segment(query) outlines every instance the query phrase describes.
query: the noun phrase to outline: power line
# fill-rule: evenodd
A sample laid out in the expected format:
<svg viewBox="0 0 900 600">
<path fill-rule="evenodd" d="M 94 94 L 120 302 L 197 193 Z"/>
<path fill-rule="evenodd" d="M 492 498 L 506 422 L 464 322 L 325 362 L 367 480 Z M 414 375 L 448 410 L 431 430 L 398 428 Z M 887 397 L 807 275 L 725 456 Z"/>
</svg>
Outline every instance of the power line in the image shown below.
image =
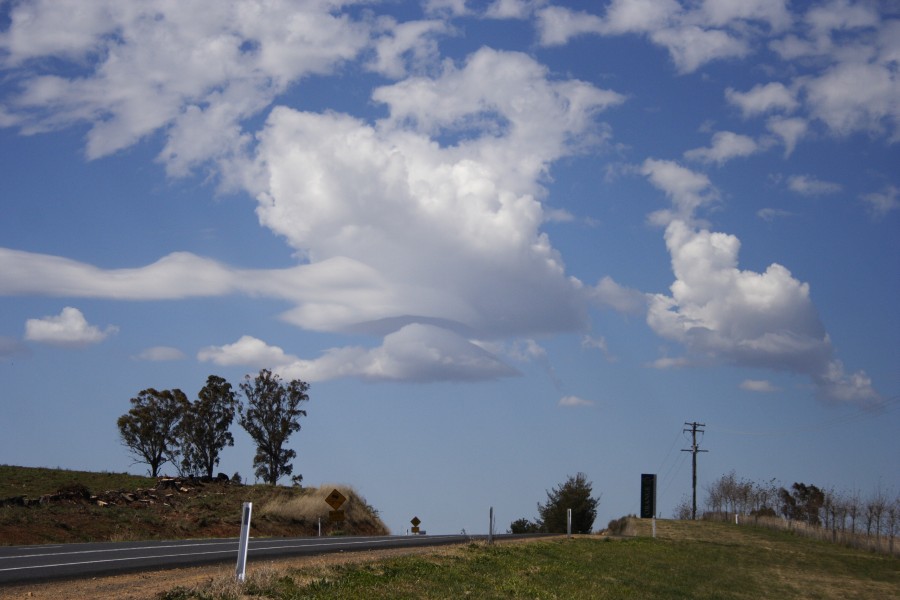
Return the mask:
<svg viewBox="0 0 900 600">
<path fill-rule="evenodd" d="M 676 480 L 681 471 L 681 468 L 687 457 L 683 454 L 678 457 L 681 459 L 674 463 L 668 472 L 660 478 L 660 485 L 661 491 L 659 495 L 665 497 L 671 486 Z"/>
<path fill-rule="evenodd" d="M 697 483 L 697 454 L 700 452 L 708 452 L 708 450 L 700 450 L 696 438 L 697 433 L 704 433 L 705 430 L 701 429 L 706 424 L 694 422 L 685 422 L 685 426 L 690 426 L 690 429 L 686 428 L 682 432 L 690 431 L 692 435 L 692 444 L 690 449 L 682 449 L 683 452 L 692 452 L 692 519 L 696 521 L 697 505 L 696 493 Z"/>
<path fill-rule="evenodd" d="M 742 431 L 715 426 L 711 427 L 711 431 L 732 435 L 764 437 L 784 437 L 791 436 L 801 433 L 812 433 L 836 427 L 842 427 L 855 422 L 873 418 L 881 417 L 887 412 L 900 405 L 900 394 L 886 399 L 873 407 L 859 407 L 857 411 L 847 415 L 837 415 L 819 422 L 780 430 L 762 431 Z"/>
</svg>

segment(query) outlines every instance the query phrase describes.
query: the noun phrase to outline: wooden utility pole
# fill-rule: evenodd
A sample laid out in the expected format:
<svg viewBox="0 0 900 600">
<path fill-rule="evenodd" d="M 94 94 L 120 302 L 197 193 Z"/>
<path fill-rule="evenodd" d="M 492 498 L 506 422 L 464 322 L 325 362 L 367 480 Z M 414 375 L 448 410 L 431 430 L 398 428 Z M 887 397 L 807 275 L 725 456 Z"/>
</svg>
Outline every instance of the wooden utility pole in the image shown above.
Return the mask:
<svg viewBox="0 0 900 600">
<path fill-rule="evenodd" d="M 694 422 L 686 422 L 685 425 L 690 427 L 684 429 L 683 432 L 691 431 L 692 437 L 692 443 L 691 448 L 681 450 L 692 453 L 692 520 L 696 520 L 697 508 L 697 498 L 696 494 L 697 488 L 697 453 L 702 452 L 708 452 L 708 450 L 703 450 L 699 449 L 696 436 L 698 432 L 702 433 L 705 431 L 700 427 L 705 427 L 706 424 Z"/>
</svg>

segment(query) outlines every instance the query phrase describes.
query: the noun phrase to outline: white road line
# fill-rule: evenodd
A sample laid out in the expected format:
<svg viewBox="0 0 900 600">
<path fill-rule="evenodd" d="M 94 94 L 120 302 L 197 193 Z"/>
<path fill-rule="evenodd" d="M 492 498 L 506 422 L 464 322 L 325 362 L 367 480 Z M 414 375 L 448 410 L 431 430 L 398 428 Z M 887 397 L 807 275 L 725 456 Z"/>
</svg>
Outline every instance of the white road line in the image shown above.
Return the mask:
<svg viewBox="0 0 900 600">
<path fill-rule="evenodd" d="M 104 559 L 53 564 L 34 565 L 18 567 L 0 568 L 0 572 L 85 565 L 163 558 L 170 558 L 200 556 L 218 554 L 237 553 L 237 548 L 226 550 L 156 555 Z M 319 546 L 326 547 L 352 546 L 370 543 L 383 544 L 405 539 L 404 537 L 382 539 L 353 541 L 326 542 L 320 541 L 315 543 L 280 545 L 251 548 L 251 550 L 275 550 L 289 548 L 298 548 Z M 431 536 L 428 540 L 435 540 L 451 538 L 456 536 Z M 118 551 L 160 548 L 156 547 L 150 547 L 121 549 Z M 214 545 L 211 543 L 205 544 L 190 544 L 186 547 L 194 546 Z M 41 555 L 35 556 L 49 556 L 64 555 L 65 553 Z M 170 548 L 185 547 L 185 545 L 164 546 Z M 79 554 L 91 551 L 83 551 L 70 554 Z M 104 550 L 99 552 L 108 552 L 116 550 Z M 265 540 L 258 540 L 261 544 Z"/>
<path fill-rule="evenodd" d="M 24 570 L 70 566 L 108 563 L 161 558 L 172 558 L 184 556 L 196 556 L 212 554 L 237 553 L 237 548 L 232 550 L 212 551 L 208 552 L 176 554 L 167 554 L 152 556 L 146 556 L 106 559 L 90 561 L 85 561 L 65 563 L 35 565 L 0 569 L 0 572 Z"/>
<path fill-rule="evenodd" d="M 63 552 L 51 553 L 42 553 L 22 555 L 4 556 L 0 556 L 0 560 L 43 557 L 101 553 L 118 552 L 147 550 L 171 548 L 185 548 L 197 546 L 202 546 L 221 545 L 227 543 L 222 541 L 209 542 L 205 542 L 186 544 L 156 545 L 152 546 L 144 546 L 124 548 L 114 548 Z M 234 542 L 236 545 L 236 538 Z"/>
</svg>

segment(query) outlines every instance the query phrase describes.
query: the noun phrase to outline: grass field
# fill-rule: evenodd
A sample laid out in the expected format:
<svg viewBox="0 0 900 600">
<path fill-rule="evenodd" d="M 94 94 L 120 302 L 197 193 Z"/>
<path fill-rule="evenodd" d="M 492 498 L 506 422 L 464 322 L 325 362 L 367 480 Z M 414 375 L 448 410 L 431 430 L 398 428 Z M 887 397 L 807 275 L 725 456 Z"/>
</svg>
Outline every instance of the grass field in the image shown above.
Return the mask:
<svg viewBox="0 0 900 600">
<path fill-rule="evenodd" d="M 247 596 L 273 599 L 414 598 L 455 599 L 461 598 L 708 599 L 812 598 L 823 599 L 900 599 L 900 559 L 851 549 L 770 530 L 719 523 L 660 521 L 657 538 L 650 538 L 647 524 L 641 523 L 636 537 L 619 539 L 591 536 L 494 545 L 474 544 L 433 553 L 338 567 L 284 570 L 250 569 L 250 578 L 243 588 L 230 581 L 213 582 L 197 589 L 178 588 L 160 596 L 160 600 L 222 600 Z"/>
</svg>

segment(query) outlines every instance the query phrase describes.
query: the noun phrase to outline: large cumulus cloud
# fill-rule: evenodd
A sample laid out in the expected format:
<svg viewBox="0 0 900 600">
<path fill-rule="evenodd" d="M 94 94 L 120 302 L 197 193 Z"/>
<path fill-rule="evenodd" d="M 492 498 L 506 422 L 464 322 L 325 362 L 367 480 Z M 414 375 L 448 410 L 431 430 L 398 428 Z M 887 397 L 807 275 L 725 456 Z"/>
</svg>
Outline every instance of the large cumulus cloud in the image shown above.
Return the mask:
<svg viewBox="0 0 900 600">
<path fill-rule="evenodd" d="M 809 376 L 820 397 L 826 400 L 846 402 L 875 403 L 880 397 L 865 372 L 847 373 L 842 363 L 835 358 L 833 346 L 811 298 L 809 285 L 798 280 L 782 265 L 774 263 L 761 273 L 739 267 L 740 241 L 735 235 L 712 231 L 694 220 L 694 213 L 716 196 L 712 183 L 707 179 L 670 161 L 647 161 L 642 170 L 650 181 L 671 196 L 676 211 L 657 213 L 657 223 L 665 214 L 665 239 L 675 279 L 668 294 L 654 294 L 649 297 L 647 323 L 659 336 L 682 344 L 691 355 L 745 366 L 791 372 Z"/>
<path fill-rule="evenodd" d="M 354 306 L 326 301 L 302 303 L 287 318 L 306 328 L 335 330 L 383 321 L 441 320 L 480 337 L 565 330 L 580 326 L 586 316 L 578 282 L 566 276 L 561 258 L 541 229 L 545 218 L 540 200 L 543 190 L 539 182 L 550 162 L 571 151 L 571 140 L 590 131 L 592 113 L 622 101 L 623 97 L 576 81 L 550 82 L 543 67 L 523 55 L 485 49 L 472 56 L 461 70 L 450 65 L 438 79 L 413 79 L 376 91 L 375 97 L 388 104 L 391 116 L 374 126 L 346 115 L 307 113 L 283 107 L 274 110 L 259 138 L 256 162 L 260 222 L 284 238 L 313 264 L 338 257 L 372 270 L 392 293 L 388 296 L 361 291 Z M 487 78 L 506 80 L 504 85 L 485 85 Z M 454 140 L 441 144 L 442 135 Z"/>
</svg>

